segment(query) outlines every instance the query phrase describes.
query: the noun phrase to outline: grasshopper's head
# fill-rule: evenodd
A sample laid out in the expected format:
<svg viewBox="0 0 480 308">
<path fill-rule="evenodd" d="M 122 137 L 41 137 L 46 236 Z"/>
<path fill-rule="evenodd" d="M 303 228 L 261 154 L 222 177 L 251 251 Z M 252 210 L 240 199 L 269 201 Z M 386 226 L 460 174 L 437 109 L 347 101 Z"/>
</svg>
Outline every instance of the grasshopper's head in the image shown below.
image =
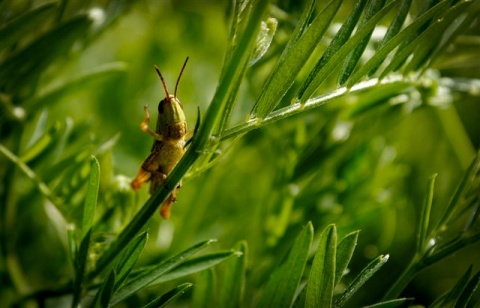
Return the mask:
<svg viewBox="0 0 480 308">
<path fill-rule="evenodd" d="M 166 96 L 158 105 L 158 115 L 157 130 L 171 138 L 178 138 L 183 137 L 186 133 L 186 120 L 182 104 L 176 95 L 179 81 L 188 60 L 188 56 L 185 62 L 180 73 L 175 87 L 175 91 L 173 95 L 169 94 L 166 84 L 158 68 L 159 67 L 154 66 L 162 82 Z"/>
</svg>

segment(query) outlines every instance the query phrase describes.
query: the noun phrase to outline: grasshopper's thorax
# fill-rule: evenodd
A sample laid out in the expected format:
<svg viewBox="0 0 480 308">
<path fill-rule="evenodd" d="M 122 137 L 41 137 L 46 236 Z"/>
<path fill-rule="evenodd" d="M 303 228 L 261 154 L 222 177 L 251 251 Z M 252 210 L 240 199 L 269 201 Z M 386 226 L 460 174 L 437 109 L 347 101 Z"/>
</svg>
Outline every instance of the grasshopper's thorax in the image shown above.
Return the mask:
<svg viewBox="0 0 480 308">
<path fill-rule="evenodd" d="M 165 137 L 169 139 L 179 139 L 184 137 L 187 132 L 187 128 L 185 115 L 183 110 L 183 106 L 179 100 L 173 95 L 168 95 L 170 96 L 165 98 L 158 104 L 158 112 L 157 131 L 161 133 Z"/>
</svg>

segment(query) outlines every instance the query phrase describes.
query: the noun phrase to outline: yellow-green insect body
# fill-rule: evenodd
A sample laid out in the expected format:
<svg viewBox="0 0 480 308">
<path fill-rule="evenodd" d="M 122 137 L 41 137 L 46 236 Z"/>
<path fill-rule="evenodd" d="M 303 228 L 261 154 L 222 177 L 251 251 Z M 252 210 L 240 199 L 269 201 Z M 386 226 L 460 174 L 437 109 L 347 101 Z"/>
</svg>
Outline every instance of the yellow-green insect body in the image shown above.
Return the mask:
<svg viewBox="0 0 480 308">
<path fill-rule="evenodd" d="M 150 193 L 152 193 L 160 187 L 164 182 L 167 176 L 185 153 L 186 140 L 191 133 L 187 133 L 187 124 L 182 104 L 176 95 L 178 84 L 183 71 L 188 60 L 187 58 L 178 77 L 174 95 L 169 94 L 164 80 L 158 68 L 154 66 L 162 82 L 166 96 L 158 105 L 158 116 L 156 130 L 152 131 L 148 126 L 150 118 L 147 106 L 144 106 L 145 120 L 140 124 L 140 128 L 145 132 L 155 138 L 150 154 L 143 163 L 139 171 L 136 176 L 132 181 L 131 185 L 134 190 L 138 190 L 145 183 L 151 180 Z M 163 218 L 168 219 L 170 212 L 171 204 L 176 201 L 178 190 L 181 186 L 181 182 L 172 192 L 161 207 L 160 213 Z"/>
</svg>

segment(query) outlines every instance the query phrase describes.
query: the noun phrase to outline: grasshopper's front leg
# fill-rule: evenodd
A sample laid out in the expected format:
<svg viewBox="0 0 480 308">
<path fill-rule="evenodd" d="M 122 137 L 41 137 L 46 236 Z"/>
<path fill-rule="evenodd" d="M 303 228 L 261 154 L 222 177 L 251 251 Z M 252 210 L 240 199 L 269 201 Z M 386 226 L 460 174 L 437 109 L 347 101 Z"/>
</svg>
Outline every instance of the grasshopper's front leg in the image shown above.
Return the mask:
<svg viewBox="0 0 480 308">
<path fill-rule="evenodd" d="M 150 116 L 148 110 L 148 106 L 146 105 L 144 105 L 144 111 L 145 117 L 144 121 L 140 123 L 140 128 L 141 130 L 155 138 L 158 141 L 162 141 L 163 139 L 162 135 L 153 131 L 153 130 L 149 128 Z"/>
</svg>

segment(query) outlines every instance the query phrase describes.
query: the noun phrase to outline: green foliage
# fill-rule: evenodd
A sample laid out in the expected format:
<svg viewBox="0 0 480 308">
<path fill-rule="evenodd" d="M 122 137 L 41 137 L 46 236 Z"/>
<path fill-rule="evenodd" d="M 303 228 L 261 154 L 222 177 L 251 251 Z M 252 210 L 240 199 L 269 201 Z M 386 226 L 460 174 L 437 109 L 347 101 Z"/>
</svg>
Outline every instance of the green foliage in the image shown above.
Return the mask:
<svg viewBox="0 0 480 308">
<path fill-rule="evenodd" d="M 478 109 L 480 71 L 478 66 L 480 1 L 399 1 L 395 0 L 321 1 L 233 1 L 230 6 L 189 2 L 69 1 L 50 2 L 5 0 L 0 3 L 0 306 L 163 307 L 167 305 L 233 307 L 407 307 L 412 304 L 439 307 L 472 307 L 479 304 L 478 271 L 480 175 Z M 198 119 L 186 153 L 158 190 L 148 197 L 144 189 L 135 194 L 129 183 L 151 148 L 151 140 L 138 129 L 144 104 L 154 104 L 163 94 L 151 66 L 156 63 L 168 81 L 188 54 L 191 58 L 178 91 L 189 125 Z M 155 212 L 183 178 L 183 185 L 169 221 L 160 221 Z M 219 238 L 219 251 L 213 251 L 213 241 L 204 238 Z"/>
</svg>

